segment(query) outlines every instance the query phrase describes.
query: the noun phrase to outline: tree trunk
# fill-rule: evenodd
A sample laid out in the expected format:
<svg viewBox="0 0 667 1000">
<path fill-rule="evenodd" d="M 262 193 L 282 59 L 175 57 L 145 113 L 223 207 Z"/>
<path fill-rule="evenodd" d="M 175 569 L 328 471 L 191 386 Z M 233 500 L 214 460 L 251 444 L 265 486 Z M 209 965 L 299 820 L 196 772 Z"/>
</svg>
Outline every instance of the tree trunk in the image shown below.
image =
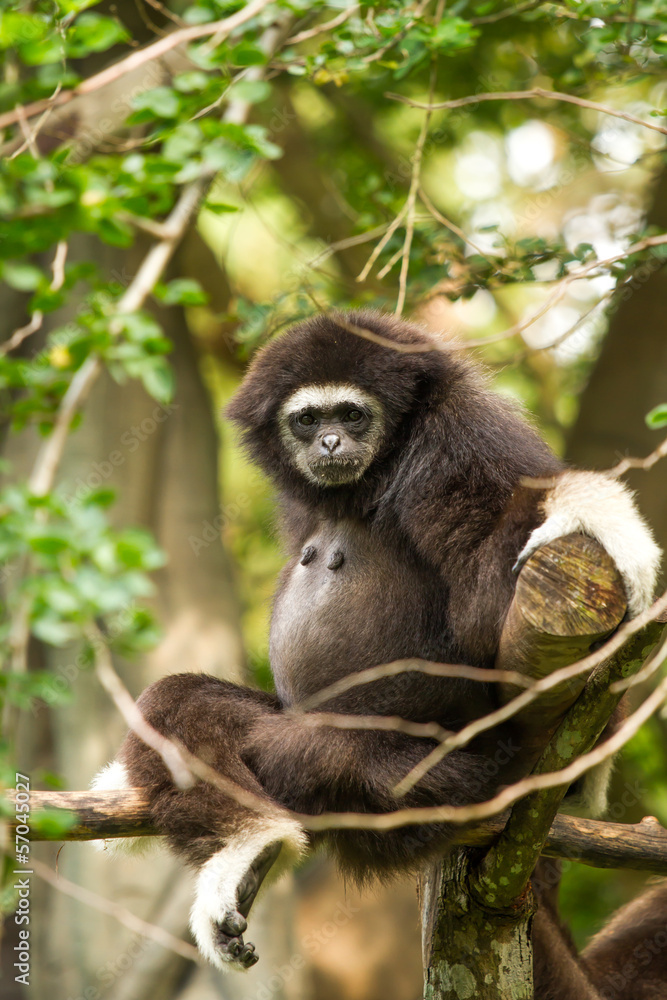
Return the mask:
<svg viewBox="0 0 667 1000">
<path fill-rule="evenodd" d="M 494 914 L 492 918 L 470 895 L 469 887 L 470 851 L 460 849 L 452 852 L 444 862 L 430 870 L 421 883 L 422 903 L 422 939 L 424 970 L 424 1000 L 531 1000 L 533 993 L 532 949 L 530 945 L 530 922 L 532 914 L 532 894 L 509 916 Z"/>
</svg>

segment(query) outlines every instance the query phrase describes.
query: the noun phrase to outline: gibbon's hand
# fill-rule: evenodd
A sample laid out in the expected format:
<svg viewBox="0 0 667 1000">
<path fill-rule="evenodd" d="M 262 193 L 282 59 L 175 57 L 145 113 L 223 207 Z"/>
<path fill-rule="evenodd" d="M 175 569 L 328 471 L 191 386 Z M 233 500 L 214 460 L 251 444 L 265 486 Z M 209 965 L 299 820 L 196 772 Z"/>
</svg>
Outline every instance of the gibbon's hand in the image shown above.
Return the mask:
<svg viewBox="0 0 667 1000">
<path fill-rule="evenodd" d="M 554 487 L 549 490 L 543 503 L 546 520 L 533 531 L 518 558 L 514 568 L 517 573 L 536 549 L 572 532 L 584 534 L 598 541 L 614 561 L 622 578 L 626 592 L 629 616 L 633 618 L 649 607 L 652 601 L 662 552 L 654 540 L 651 532 L 636 508 L 633 493 L 617 480 L 602 473 L 568 470 L 560 475 Z"/>
</svg>

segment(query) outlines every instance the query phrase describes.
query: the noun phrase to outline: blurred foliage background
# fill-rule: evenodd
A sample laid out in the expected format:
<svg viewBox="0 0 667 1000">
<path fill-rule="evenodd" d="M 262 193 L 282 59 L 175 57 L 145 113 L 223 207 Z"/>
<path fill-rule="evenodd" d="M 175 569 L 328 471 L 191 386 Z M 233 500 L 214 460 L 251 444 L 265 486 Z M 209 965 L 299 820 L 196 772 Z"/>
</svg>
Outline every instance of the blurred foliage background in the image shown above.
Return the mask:
<svg viewBox="0 0 667 1000">
<path fill-rule="evenodd" d="M 0 411 L 3 457 L 0 532 L 4 784 L 12 787 L 15 769 L 32 775 L 33 786 L 83 788 L 119 743 L 125 725 L 95 676 L 101 641 L 109 644 L 118 671 L 133 694 L 164 673 L 191 668 L 268 687 L 267 628 L 271 595 L 282 560 L 270 487 L 246 461 L 221 414 L 254 349 L 287 324 L 324 308 L 368 305 L 409 315 L 467 347 L 486 366 L 498 389 L 521 401 L 556 451 L 579 464 L 606 469 L 625 454 L 645 456 L 660 443 L 667 398 L 667 346 L 664 321 L 667 212 L 667 15 L 661 0 L 413 3 L 200 2 L 38 0 L 0 4 L 2 169 Z M 421 991 L 415 888 L 400 884 L 363 900 L 319 859 L 268 895 L 253 935 L 263 960 L 247 977 L 220 978 L 133 936 L 122 925 L 34 882 L 33 994 L 109 999 L 150 997 L 416 998 Z M 111 862 L 78 845 L 67 845 L 59 870 L 183 937 L 186 933 L 189 881 L 169 859 Z M 627 746 L 614 779 L 610 818 L 633 822 L 650 812 L 667 824 L 666 721 L 659 716 Z M 639 875 L 568 866 L 562 906 L 580 944 L 642 885 Z M 628 476 L 663 546 L 667 545 L 667 469 L 661 465 Z M 404 102 L 441 103 L 470 97 L 470 102 L 429 112 Z M 53 864 L 55 848 L 41 844 L 34 853 Z M 12 923 L 2 946 L 11 955 Z"/>
</svg>

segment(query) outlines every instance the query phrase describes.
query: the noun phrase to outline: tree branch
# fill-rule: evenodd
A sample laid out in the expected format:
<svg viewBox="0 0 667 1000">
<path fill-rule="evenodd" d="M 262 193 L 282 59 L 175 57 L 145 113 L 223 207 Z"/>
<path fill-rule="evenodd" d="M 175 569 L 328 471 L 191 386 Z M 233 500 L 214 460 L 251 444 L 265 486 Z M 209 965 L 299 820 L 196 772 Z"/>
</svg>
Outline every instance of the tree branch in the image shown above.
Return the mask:
<svg viewBox="0 0 667 1000">
<path fill-rule="evenodd" d="M 546 856 L 566 858 L 598 868 L 625 868 L 667 875 L 667 832 L 654 817 L 647 817 L 637 824 L 611 823 L 563 815 L 555 818 L 547 837 L 543 852 Z M 151 822 L 148 802 L 143 789 L 96 792 L 30 791 L 30 803 L 32 815 L 46 809 L 64 810 L 77 816 L 76 824 L 64 834 L 34 831 L 30 836 L 32 841 L 83 842 L 98 839 L 112 840 L 129 837 L 149 837 L 158 834 Z M 484 847 L 491 845 L 505 827 L 506 817 L 498 817 L 460 832 L 454 840 L 461 845 Z M 7 797 L 8 808 L 13 808 L 13 799 Z"/>
<path fill-rule="evenodd" d="M 624 112 L 606 105 L 565 93 L 545 90 L 541 88 L 534 88 L 524 91 L 495 92 L 481 93 L 439 103 L 419 102 L 395 93 L 387 92 L 384 97 L 416 108 L 433 111 L 438 110 L 448 110 L 490 101 L 531 99 L 538 98 L 569 103 L 621 119 L 667 135 L 667 127 L 643 120 L 627 112 Z"/>
<path fill-rule="evenodd" d="M 217 45 L 234 30 L 261 12 L 273 0 L 253 0 L 228 18 L 201 24 L 190 25 L 174 31 L 149 45 L 134 52 L 86 80 L 71 90 L 63 90 L 52 97 L 38 100 L 0 115 L 0 130 L 24 119 L 29 119 L 45 111 L 68 103 L 77 97 L 91 93 L 113 82 L 148 62 L 159 58 L 180 45 L 208 36 L 214 36 L 214 40 Z"/>
</svg>

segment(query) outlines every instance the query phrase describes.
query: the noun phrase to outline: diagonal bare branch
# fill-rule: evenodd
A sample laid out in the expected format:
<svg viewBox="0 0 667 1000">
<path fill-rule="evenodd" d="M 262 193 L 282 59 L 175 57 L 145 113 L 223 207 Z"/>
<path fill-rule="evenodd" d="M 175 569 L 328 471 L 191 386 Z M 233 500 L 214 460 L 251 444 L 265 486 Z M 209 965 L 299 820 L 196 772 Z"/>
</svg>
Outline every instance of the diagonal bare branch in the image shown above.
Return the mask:
<svg viewBox="0 0 667 1000">
<path fill-rule="evenodd" d="M 448 101 L 433 103 L 416 101 L 398 94 L 388 92 L 383 96 L 412 107 L 433 111 L 440 110 L 449 110 L 489 101 L 522 100 L 537 98 L 570 103 L 586 109 L 594 110 L 667 135 L 667 127 L 650 122 L 631 114 L 601 103 L 592 101 L 569 94 L 537 88 L 532 88 L 524 91 L 492 92 L 476 94 Z"/>
</svg>

